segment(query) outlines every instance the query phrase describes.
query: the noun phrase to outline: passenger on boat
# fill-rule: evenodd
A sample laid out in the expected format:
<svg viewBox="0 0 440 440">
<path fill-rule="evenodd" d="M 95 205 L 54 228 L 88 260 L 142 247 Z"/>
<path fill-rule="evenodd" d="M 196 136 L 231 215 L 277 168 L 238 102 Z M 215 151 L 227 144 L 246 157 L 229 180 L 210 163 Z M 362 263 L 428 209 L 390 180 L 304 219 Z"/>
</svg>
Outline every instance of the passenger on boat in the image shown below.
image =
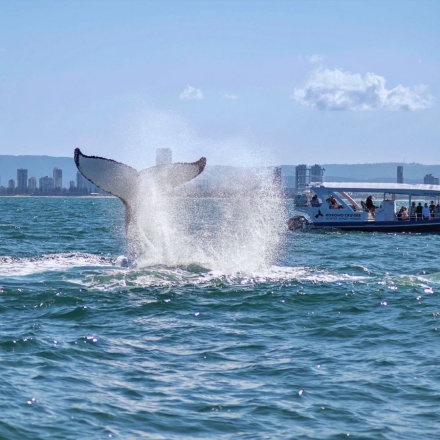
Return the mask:
<svg viewBox="0 0 440 440">
<path fill-rule="evenodd" d="M 339 208 L 338 204 L 336 200 L 332 195 L 329 200 L 329 208 L 332 209 L 337 209 Z"/>
<path fill-rule="evenodd" d="M 321 203 L 320 203 L 317 195 L 316 194 L 312 197 L 311 202 L 311 206 L 317 207 L 321 205 Z"/>
<path fill-rule="evenodd" d="M 408 212 L 407 208 L 405 207 L 401 207 L 403 208 L 402 215 L 402 220 L 407 220 L 409 219 Z"/>
<path fill-rule="evenodd" d="M 423 220 L 429 220 L 430 218 L 430 211 L 427 203 L 425 203 L 422 209 L 422 214 Z"/>
<path fill-rule="evenodd" d="M 365 204 L 368 210 L 372 213 L 374 213 L 376 208 L 376 207 L 373 202 L 372 197 L 372 195 L 369 195 L 366 200 Z"/>
<path fill-rule="evenodd" d="M 397 219 L 400 220 L 408 220 L 408 215 L 407 208 L 404 206 L 402 206 L 398 212 L 397 215 Z"/>
<path fill-rule="evenodd" d="M 430 205 L 429 206 L 430 215 L 430 219 L 434 219 L 435 217 L 435 206 L 434 201 L 431 201 Z"/>
<path fill-rule="evenodd" d="M 423 210 L 423 206 L 422 208 L 421 202 L 419 202 L 416 208 L 416 219 L 418 220 L 422 220 Z"/>
<path fill-rule="evenodd" d="M 414 202 L 411 203 L 410 214 L 410 220 L 416 220 L 417 216 L 416 215 L 416 203 Z"/>
<path fill-rule="evenodd" d="M 440 203 L 438 203 L 435 208 L 435 217 L 436 219 L 440 219 Z"/>
</svg>

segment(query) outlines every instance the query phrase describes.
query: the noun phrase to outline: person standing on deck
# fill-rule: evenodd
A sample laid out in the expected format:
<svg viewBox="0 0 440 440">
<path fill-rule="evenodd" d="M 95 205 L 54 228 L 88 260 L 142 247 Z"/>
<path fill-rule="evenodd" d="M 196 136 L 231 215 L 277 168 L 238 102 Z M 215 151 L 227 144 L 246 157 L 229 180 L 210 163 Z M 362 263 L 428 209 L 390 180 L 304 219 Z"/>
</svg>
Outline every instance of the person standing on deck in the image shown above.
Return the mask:
<svg viewBox="0 0 440 440">
<path fill-rule="evenodd" d="M 422 214 L 423 208 L 421 202 L 419 202 L 416 208 L 416 219 L 418 220 L 422 220 Z"/>
<path fill-rule="evenodd" d="M 416 203 L 414 202 L 411 203 L 410 212 L 410 220 L 416 220 Z"/>
<path fill-rule="evenodd" d="M 376 207 L 373 202 L 372 197 L 372 195 L 369 195 L 366 200 L 365 204 L 368 210 L 373 214 L 374 214 Z"/>
<path fill-rule="evenodd" d="M 434 201 L 431 201 L 430 205 L 429 206 L 430 215 L 430 219 L 434 219 L 435 217 L 435 206 Z"/>
<path fill-rule="evenodd" d="M 430 218 L 430 210 L 427 203 L 425 203 L 422 209 L 422 216 L 423 220 L 429 220 Z"/>
</svg>

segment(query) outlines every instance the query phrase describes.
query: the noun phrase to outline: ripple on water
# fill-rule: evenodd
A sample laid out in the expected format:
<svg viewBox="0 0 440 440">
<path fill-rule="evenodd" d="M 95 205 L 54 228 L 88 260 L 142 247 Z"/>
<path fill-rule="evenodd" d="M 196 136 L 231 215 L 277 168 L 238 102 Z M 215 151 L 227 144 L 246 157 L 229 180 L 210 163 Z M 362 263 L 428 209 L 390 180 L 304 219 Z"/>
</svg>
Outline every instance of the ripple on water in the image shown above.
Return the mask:
<svg viewBox="0 0 440 440">
<path fill-rule="evenodd" d="M 2 391 L 0 398 L 0 437 L 13 438 L 214 438 L 352 438 L 415 439 L 432 437 L 438 418 L 440 373 L 437 364 L 440 307 L 438 299 L 439 273 L 435 263 L 436 237 L 351 234 L 287 234 L 280 259 L 274 265 L 258 271 L 227 271 L 201 264 L 168 266 L 162 265 L 124 269 L 113 265 L 114 257 L 123 253 L 121 244 L 108 240 L 119 228 L 118 222 L 103 226 L 97 205 L 90 205 L 82 212 L 79 200 L 57 212 L 67 220 L 61 226 L 50 222 L 44 228 L 46 240 L 37 240 L 38 232 L 21 223 L 19 232 L 31 241 L 15 252 L 9 239 L 0 242 L 0 340 Z M 10 227 L 0 231 L 6 235 L 16 231 Z M 108 210 L 120 209 L 115 203 Z"/>
</svg>

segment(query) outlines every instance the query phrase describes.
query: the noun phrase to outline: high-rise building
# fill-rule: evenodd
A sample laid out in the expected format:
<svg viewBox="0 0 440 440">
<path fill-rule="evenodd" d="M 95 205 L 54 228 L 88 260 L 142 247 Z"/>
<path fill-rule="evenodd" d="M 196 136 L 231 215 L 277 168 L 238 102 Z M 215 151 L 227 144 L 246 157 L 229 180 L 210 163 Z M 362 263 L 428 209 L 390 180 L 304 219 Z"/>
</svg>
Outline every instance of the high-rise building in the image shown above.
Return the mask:
<svg viewBox="0 0 440 440">
<path fill-rule="evenodd" d="M 35 177 L 30 177 L 28 181 L 28 190 L 31 191 L 35 191 L 37 187 L 37 181 Z"/>
<path fill-rule="evenodd" d="M 314 164 L 310 169 L 310 182 L 322 183 L 323 181 L 323 173 L 325 170 L 320 165 Z"/>
<path fill-rule="evenodd" d="M 22 194 L 27 192 L 28 184 L 28 170 L 26 169 L 17 169 L 17 192 L 21 194 Z"/>
<path fill-rule="evenodd" d="M 403 166 L 398 166 L 397 169 L 397 183 L 402 183 L 404 182 L 403 177 Z"/>
<path fill-rule="evenodd" d="M 432 174 L 426 174 L 424 178 L 424 184 L 437 185 L 439 185 L 439 178 L 435 178 Z"/>
<path fill-rule="evenodd" d="M 156 150 L 156 165 L 171 164 L 172 162 L 172 150 L 168 148 L 159 148 L 157 149 Z"/>
<path fill-rule="evenodd" d="M 307 165 L 302 164 L 296 166 L 295 183 L 295 192 L 298 193 L 303 192 L 310 183 L 323 183 L 323 172 L 326 170 L 320 166 L 316 164 L 309 168 L 307 168 Z"/>
<path fill-rule="evenodd" d="M 39 187 L 40 189 L 43 193 L 53 191 L 54 187 L 54 179 L 50 177 L 46 176 L 45 177 L 41 177 L 39 180 Z"/>
<path fill-rule="evenodd" d="M 295 189 L 296 192 L 300 192 L 304 191 L 305 188 L 308 183 L 308 178 L 307 180 L 308 175 L 307 170 L 307 165 L 303 164 L 296 166 L 296 170 Z"/>
<path fill-rule="evenodd" d="M 53 171 L 54 189 L 61 189 L 62 187 L 62 170 L 57 168 L 54 168 Z"/>
</svg>

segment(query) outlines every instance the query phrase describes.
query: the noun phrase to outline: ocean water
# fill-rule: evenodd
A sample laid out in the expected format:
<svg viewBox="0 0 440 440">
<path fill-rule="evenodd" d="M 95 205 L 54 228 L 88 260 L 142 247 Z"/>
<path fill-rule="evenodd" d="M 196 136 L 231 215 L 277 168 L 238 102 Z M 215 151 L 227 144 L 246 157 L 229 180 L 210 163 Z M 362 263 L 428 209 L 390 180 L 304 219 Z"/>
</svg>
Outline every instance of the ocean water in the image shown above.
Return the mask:
<svg viewBox="0 0 440 440">
<path fill-rule="evenodd" d="M 293 211 L 289 201 L 265 215 L 241 216 L 245 203 L 232 207 L 228 201 L 205 200 L 181 202 L 178 212 L 190 212 L 179 232 L 184 239 L 167 236 L 155 259 L 125 269 L 113 263 L 126 249 L 123 206 L 114 198 L 0 198 L 0 439 L 202 439 L 417 439 L 440 438 L 440 268 L 439 261 L 440 235 L 297 232 L 279 231 Z M 250 206 L 257 213 L 258 204 Z"/>
</svg>

